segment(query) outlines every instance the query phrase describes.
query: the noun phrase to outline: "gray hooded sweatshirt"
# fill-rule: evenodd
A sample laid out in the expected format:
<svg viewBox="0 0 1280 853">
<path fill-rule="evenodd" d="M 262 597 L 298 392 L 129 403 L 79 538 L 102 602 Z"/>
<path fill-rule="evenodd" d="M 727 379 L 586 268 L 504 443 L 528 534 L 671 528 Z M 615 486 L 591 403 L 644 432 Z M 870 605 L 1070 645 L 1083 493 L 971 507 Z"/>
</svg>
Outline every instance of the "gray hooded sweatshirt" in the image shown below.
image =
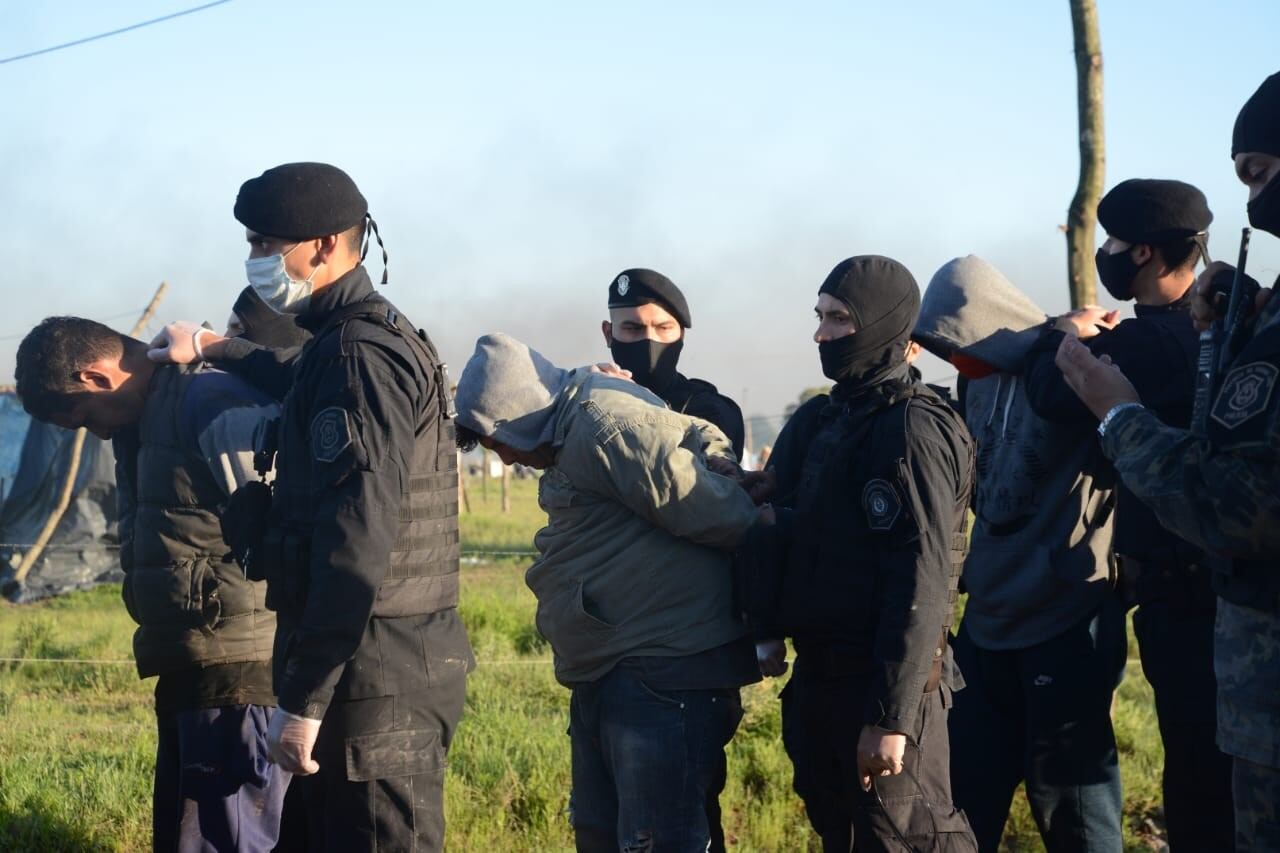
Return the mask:
<svg viewBox="0 0 1280 853">
<path fill-rule="evenodd" d="M 557 679 L 567 685 L 598 680 L 626 656 L 690 656 L 731 642 L 747 634 L 733 607 L 731 551 L 760 513 L 737 482 L 709 471 L 704 463 L 708 453 L 733 457 L 731 442 L 712 424 L 668 410 L 662 400 L 636 383 L 584 370 L 562 370 L 509 335 L 493 334 L 481 338 L 459 381 L 455 402 L 459 425 L 522 451 L 551 444 L 556 460 L 539 481 L 539 502 L 549 521 L 533 540 L 540 555 L 525 576 L 538 601 L 536 625 L 554 650 Z"/>
<path fill-rule="evenodd" d="M 1039 336 L 1046 315 L 989 263 L 973 255 L 950 261 L 935 274 L 924 295 L 914 338 L 943 359 L 957 353 L 990 365 L 996 372 L 969 382 L 963 400 L 965 420 L 978 445 L 974 529 L 963 575 L 969 597 L 964 616 L 966 629 L 979 648 L 1020 649 L 1053 638 L 1092 612 L 1109 589 L 1113 499 L 1110 486 L 1095 481 L 1094 469 L 1105 471 L 1094 430 L 1048 422 L 1033 413 L 1019 379 L 1026 353 Z"/>
</svg>

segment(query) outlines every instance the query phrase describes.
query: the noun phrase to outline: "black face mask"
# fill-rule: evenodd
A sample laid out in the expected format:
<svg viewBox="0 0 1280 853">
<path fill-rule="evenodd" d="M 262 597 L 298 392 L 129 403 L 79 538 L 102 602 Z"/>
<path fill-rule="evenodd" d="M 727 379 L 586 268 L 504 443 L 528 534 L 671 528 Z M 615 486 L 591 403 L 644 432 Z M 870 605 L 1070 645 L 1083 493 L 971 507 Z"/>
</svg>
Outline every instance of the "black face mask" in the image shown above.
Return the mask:
<svg viewBox="0 0 1280 853">
<path fill-rule="evenodd" d="M 620 367 L 630 371 L 635 382 L 659 394 L 674 380 L 684 339 L 668 343 L 645 339 L 627 343 L 619 342 L 615 337 L 609 347 L 614 360 Z"/>
<path fill-rule="evenodd" d="M 1128 301 L 1133 298 L 1132 293 L 1133 283 L 1142 265 L 1137 264 L 1132 258 L 1130 250 L 1126 250 L 1112 254 L 1108 253 L 1102 248 L 1095 253 L 1095 263 L 1101 282 L 1109 294 L 1118 301 Z"/>
<path fill-rule="evenodd" d="M 860 332 L 818 344 L 820 360 L 824 376 L 853 391 L 872 386 L 900 374 L 905 366 L 906 339 L 888 341 L 876 340 L 874 335 Z"/>
<path fill-rule="evenodd" d="M 1280 174 L 1271 179 L 1263 189 L 1247 206 L 1248 220 L 1253 227 L 1280 237 Z"/>
</svg>

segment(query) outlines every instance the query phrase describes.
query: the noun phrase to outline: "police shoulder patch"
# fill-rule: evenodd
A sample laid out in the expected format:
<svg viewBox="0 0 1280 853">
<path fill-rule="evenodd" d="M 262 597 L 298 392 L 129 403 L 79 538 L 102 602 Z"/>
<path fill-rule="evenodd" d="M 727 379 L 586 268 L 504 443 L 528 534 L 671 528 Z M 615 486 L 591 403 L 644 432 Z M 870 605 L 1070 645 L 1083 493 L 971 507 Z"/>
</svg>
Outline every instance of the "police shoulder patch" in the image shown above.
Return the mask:
<svg viewBox="0 0 1280 853">
<path fill-rule="evenodd" d="M 352 443 L 349 414 L 342 407 L 332 406 L 321 411 L 314 417 L 310 427 L 311 450 L 316 461 L 327 463 L 335 461 L 343 450 Z"/>
<path fill-rule="evenodd" d="M 901 512 L 901 503 L 897 494 L 891 483 L 886 480 L 877 478 L 867 482 L 863 489 L 862 500 L 869 528 L 874 531 L 887 531 L 893 526 Z"/>
<path fill-rule="evenodd" d="M 1232 369 L 1227 375 L 1212 411 L 1212 419 L 1232 430 L 1267 409 L 1280 369 L 1268 362 L 1255 362 Z"/>
</svg>

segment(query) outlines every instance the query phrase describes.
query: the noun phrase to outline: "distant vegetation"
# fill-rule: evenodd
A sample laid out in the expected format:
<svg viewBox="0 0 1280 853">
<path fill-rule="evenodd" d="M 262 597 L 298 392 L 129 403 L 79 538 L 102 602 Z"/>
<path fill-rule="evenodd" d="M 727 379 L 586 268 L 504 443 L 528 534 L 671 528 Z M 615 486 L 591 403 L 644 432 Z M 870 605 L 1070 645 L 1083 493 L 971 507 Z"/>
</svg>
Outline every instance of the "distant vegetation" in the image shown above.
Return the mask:
<svg viewBox="0 0 1280 853">
<path fill-rule="evenodd" d="M 0 848 L 7 851 L 90 850 L 128 851 L 149 849 L 151 780 L 155 736 L 151 681 L 139 682 L 130 666 L 0 663 Z M 463 614 L 481 665 L 470 681 L 467 712 L 451 752 L 447 794 L 449 848 L 460 851 L 569 851 L 573 844 L 565 813 L 569 787 L 568 692 L 553 680 L 549 649 L 533 627 L 534 600 L 522 582 L 526 560 L 495 559 L 463 566 Z M 819 850 L 790 784 L 790 766 L 781 745 L 777 695 L 783 682 L 771 681 L 744 690 L 746 716 L 729 751 L 730 781 L 723 800 L 730 849 L 758 851 Z M 25 658 L 128 659 L 132 625 L 119 602 L 119 587 L 105 587 L 34 605 L 0 605 L 0 656 Z M 1114 711 L 1122 754 L 1129 850 L 1148 850 L 1158 823 L 1160 750 L 1148 685 L 1142 680 L 1136 655 Z M 464 547 L 524 551 L 543 518 L 535 505 L 533 481 L 512 480 L 512 513 L 500 514 L 498 484 L 491 481 L 485 502 L 478 479 L 469 484 L 473 513 L 463 516 Z M 1042 850 L 1023 800 L 1019 797 L 1006 846 L 1011 851 Z"/>
</svg>

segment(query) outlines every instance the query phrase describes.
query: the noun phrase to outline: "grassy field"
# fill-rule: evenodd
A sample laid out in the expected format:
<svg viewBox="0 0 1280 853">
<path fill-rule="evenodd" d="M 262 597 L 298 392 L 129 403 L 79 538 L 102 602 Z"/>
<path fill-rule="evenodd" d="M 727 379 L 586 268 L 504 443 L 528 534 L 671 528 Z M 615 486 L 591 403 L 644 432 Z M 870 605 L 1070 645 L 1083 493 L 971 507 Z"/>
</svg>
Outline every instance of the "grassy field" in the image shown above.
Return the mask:
<svg viewBox="0 0 1280 853">
<path fill-rule="evenodd" d="M 150 790 L 154 737 L 150 682 L 139 682 L 130 666 L 0 662 L 0 851 L 149 850 Z M 553 681 L 547 646 L 533 627 L 534 602 L 522 579 L 526 558 L 490 557 L 463 565 L 462 609 L 480 664 L 470 682 L 466 714 L 451 753 L 447 792 L 450 849 L 467 851 L 564 850 L 573 848 L 565 813 L 569 783 L 569 744 L 565 734 L 568 692 Z M 790 767 L 781 745 L 777 695 L 783 683 L 767 682 L 744 690 L 745 717 L 729 752 L 730 780 L 723 798 L 727 836 L 736 851 L 818 850 L 790 784 Z M 107 587 L 21 608 L 0 602 L 0 657 L 116 660 L 129 658 L 132 625 L 119 601 L 119 587 Z M 1134 659 L 1114 707 L 1125 788 L 1127 848 L 1149 850 L 1158 843 L 1160 746 L 1148 687 Z M 542 517 L 533 499 L 533 482 L 516 480 L 512 486 L 512 513 L 500 514 L 497 483 L 490 483 L 486 502 L 476 481 L 468 489 L 473 511 L 463 517 L 464 548 L 525 551 Z M 1009 851 L 1042 850 L 1023 798 L 1017 799 L 1005 843 Z"/>
</svg>

